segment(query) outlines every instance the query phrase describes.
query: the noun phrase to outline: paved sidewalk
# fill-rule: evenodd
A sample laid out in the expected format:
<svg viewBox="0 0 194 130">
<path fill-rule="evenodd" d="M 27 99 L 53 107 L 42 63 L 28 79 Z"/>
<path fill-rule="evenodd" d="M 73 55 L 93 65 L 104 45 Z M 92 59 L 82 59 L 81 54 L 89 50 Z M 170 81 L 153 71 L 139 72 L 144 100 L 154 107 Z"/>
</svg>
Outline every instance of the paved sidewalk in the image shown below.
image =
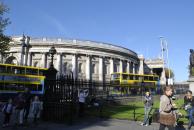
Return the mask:
<svg viewBox="0 0 194 130">
<path fill-rule="evenodd" d="M 147 126 L 141 126 L 139 122 L 125 120 L 111 119 L 94 118 L 90 118 L 88 119 L 80 120 L 76 122 L 72 125 L 71 126 L 66 124 L 61 124 L 50 122 L 41 122 L 37 125 L 31 123 L 27 126 L 23 126 L 21 127 L 17 126 L 17 127 L 13 125 L 13 119 L 11 123 L 12 124 L 10 127 L 4 128 L 3 129 L 0 125 L 0 130 L 158 130 L 159 128 L 159 124 L 157 123 L 152 123 L 152 125 L 145 127 Z M 176 130 L 186 130 L 187 126 L 183 126 L 185 127 L 177 127 Z M 2 113 L 0 113 L 0 119 L 2 125 Z M 194 130 L 194 127 L 191 129 Z"/>
</svg>

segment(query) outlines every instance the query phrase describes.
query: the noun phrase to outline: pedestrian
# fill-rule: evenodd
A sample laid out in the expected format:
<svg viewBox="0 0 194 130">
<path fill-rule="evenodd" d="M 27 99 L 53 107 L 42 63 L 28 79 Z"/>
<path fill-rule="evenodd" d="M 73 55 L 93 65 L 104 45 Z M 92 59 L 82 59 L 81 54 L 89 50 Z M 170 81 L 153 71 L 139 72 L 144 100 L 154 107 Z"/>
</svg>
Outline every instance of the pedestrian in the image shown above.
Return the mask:
<svg viewBox="0 0 194 130">
<path fill-rule="evenodd" d="M 28 117 L 30 109 L 31 102 L 32 98 L 32 96 L 28 88 L 25 88 L 24 95 L 25 104 L 24 107 L 24 122 L 27 123 L 28 121 Z"/>
<path fill-rule="evenodd" d="M 40 113 L 42 105 L 42 103 L 40 101 L 38 96 L 35 96 L 33 101 L 32 104 L 32 112 L 34 117 L 33 122 L 36 123 L 37 123 L 37 118 Z"/>
<path fill-rule="evenodd" d="M 16 126 L 18 123 L 21 127 L 23 124 L 24 112 L 24 108 L 25 102 L 24 97 L 22 93 L 19 93 L 14 99 L 15 111 L 15 113 L 16 117 L 15 115 Z"/>
<path fill-rule="evenodd" d="M 193 105 L 189 112 L 188 115 L 189 113 L 188 117 L 189 121 L 188 126 L 188 130 L 192 129 L 191 128 L 194 124 L 194 108 Z"/>
<path fill-rule="evenodd" d="M 79 101 L 79 117 L 83 117 L 85 109 L 85 105 L 86 97 L 87 97 L 89 93 L 88 89 L 84 90 L 83 89 L 79 91 L 81 92 L 78 93 Z"/>
<path fill-rule="evenodd" d="M 4 115 L 3 127 L 5 127 L 9 126 L 10 120 L 13 110 L 13 108 L 12 99 L 10 98 L 7 103 L 3 106 L 2 113 L 3 111 Z"/>
<path fill-rule="evenodd" d="M 190 130 L 192 126 L 194 123 L 194 116 L 193 118 L 194 112 L 194 100 L 192 95 L 192 91 L 188 90 L 187 89 L 186 94 L 184 98 L 184 108 L 187 114 L 186 117 L 187 117 L 189 121 L 188 126 L 188 130 Z"/>
<path fill-rule="evenodd" d="M 160 115 L 159 120 L 160 125 L 159 130 L 165 130 L 166 126 L 168 129 L 169 130 L 174 130 L 174 125 L 176 121 L 175 116 L 173 111 L 174 105 L 173 107 L 174 103 L 173 105 L 171 97 L 172 96 L 173 90 L 172 86 L 165 86 L 163 89 L 164 94 L 160 97 L 160 104 L 159 111 Z"/>
<path fill-rule="evenodd" d="M 150 92 L 147 91 L 145 94 L 144 101 L 144 120 L 142 124 L 140 125 L 147 126 L 149 125 L 149 115 L 153 105 L 153 98 L 150 93 Z"/>
<path fill-rule="evenodd" d="M 190 111 L 192 107 L 193 105 L 194 107 L 194 101 L 192 95 L 192 91 L 188 90 L 187 90 L 185 95 L 184 98 L 184 108 L 187 114 L 186 116 L 188 119 Z"/>
</svg>

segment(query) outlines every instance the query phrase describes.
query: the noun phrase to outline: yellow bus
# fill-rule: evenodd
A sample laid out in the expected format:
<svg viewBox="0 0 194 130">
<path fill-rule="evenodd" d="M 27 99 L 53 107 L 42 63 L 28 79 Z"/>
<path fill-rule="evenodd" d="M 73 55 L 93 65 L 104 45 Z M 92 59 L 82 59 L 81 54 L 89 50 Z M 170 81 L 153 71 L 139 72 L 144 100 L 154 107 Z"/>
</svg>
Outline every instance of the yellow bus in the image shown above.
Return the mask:
<svg viewBox="0 0 194 130">
<path fill-rule="evenodd" d="M 130 87 L 155 87 L 159 82 L 159 76 L 154 74 L 145 74 L 141 75 L 141 74 L 123 73 L 116 72 L 111 74 L 111 84 L 114 86 L 119 86 L 123 87 L 121 86 Z"/>
<path fill-rule="evenodd" d="M 44 92 L 44 84 L 45 76 L 42 74 L 48 69 L 44 68 L 40 68 L 28 66 L 21 66 L 9 64 L 0 64 L 0 94 L 5 93 L 5 94 L 10 93 L 15 93 L 22 92 L 26 89 L 24 88 L 29 88 L 31 94 L 43 94 Z"/>
</svg>

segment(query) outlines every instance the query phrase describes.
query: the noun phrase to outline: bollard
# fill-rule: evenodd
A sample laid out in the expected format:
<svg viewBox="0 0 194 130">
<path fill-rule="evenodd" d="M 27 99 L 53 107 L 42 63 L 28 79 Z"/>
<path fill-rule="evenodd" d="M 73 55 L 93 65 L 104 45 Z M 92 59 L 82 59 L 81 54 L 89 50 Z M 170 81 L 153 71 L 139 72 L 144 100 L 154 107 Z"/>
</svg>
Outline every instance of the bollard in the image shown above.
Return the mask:
<svg viewBox="0 0 194 130">
<path fill-rule="evenodd" d="M 133 103 L 133 115 L 134 121 L 136 121 L 135 114 L 135 105 Z"/>
</svg>

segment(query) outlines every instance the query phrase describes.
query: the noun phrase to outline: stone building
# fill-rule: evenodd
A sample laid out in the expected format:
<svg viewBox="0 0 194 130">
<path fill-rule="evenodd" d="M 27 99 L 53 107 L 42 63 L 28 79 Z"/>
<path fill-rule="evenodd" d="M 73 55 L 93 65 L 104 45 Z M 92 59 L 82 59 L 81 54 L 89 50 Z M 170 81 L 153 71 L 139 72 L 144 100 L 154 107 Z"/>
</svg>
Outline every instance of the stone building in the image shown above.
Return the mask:
<svg viewBox="0 0 194 130">
<path fill-rule="evenodd" d="M 57 39 L 53 38 L 28 38 L 30 37 L 24 38 L 26 37 L 12 37 L 12 42 L 10 42 L 11 47 L 7 57 L 4 59 L 4 63 L 21 65 L 32 66 L 47 68 L 49 67 L 51 60 L 49 53 L 49 50 L 53 45 L 58 53 L 54 55 L 54 66 L 58 71 L 58 75 L 63 75 L 72 73 L 75 78 L 91 80 L 107 81 L 110 80 L 110 74 L 114 72 L 125 72 L 130 73 L 143 74 L 143 60 L 144 60 L 143 56 L 138 57 L 137 53 L 129 49 L 123 47 L 105 43 L 83 40 L 62 39 L 60 38 Z"/>
</svg>

